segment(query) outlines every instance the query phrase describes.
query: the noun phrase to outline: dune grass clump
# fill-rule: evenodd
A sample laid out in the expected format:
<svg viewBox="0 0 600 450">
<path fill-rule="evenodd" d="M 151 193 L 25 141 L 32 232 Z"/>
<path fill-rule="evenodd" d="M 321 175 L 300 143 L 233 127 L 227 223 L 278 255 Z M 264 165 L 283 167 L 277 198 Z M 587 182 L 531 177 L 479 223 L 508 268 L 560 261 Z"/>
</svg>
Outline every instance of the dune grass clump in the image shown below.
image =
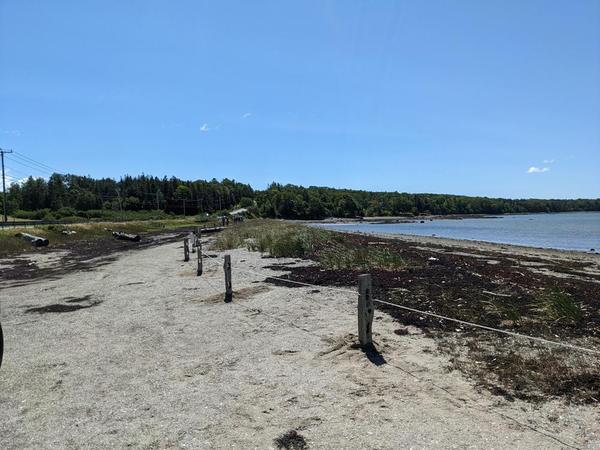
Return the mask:
<svg viewBox="0 0 600 450">
<path fill-rule="evenodd" d="M 253 220 L 227 229 L 219 234 L 215 243 L 215 248 L 222 250 L 244 247 L 251 251 L 257 251 L 275 257 L 284 257 L 303 258 L 311 256 L 327 238 L 327 231 L 299 225 L 269 220 Z"/>
<path fill-rule="evenodd" d="M 551 320 L 567 324 L 575 324 L 581 321 L 583 317 L 581 306 L 573 301 L 570 295 L 562 291 L 556 290 L 546 290 L 537 299 L 539 308 L 549 320 Z"/>
<path fill-rule="evenodd" d="M 253 220 L 227 229 L 218 236 L 215 246 L 218 250 L 224 250 L 245 247 L 249 250 L 268 254 L 273 257 L 308 258 L 317 260 L 323 268 L 331 269 L 366 270 L 374 269 L 389 270 L 395 270 L 405 268 L 407 264 L 400 254 L 383 246 L 371 246 L 366 244 L 358 246 L 350 243 L 344 234 L 313 227 L 272 220 Z"/>
<path fill-rule="evenodd" d="M 319 260 L 324 267 L 335 269 L 343 269 L 366 270 L 374 269 L 389 270 L 397 270 L 405 268 L 407 265 L 404 259 L 398 252 L 395 252 L 386 247 L 352 247 L 343 243 L 335 243 L 321 252 Z"/>
</svg>

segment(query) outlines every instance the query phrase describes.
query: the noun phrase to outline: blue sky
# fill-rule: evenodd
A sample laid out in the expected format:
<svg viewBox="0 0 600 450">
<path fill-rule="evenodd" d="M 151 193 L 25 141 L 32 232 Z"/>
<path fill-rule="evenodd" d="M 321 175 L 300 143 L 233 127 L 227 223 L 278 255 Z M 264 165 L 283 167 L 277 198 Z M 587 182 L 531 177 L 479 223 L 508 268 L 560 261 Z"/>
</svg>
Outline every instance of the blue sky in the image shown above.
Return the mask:
<svg viewBox="0 0 600 450">
<path fill-rule="evenodd" d="M 113 177 L 129 174 L 173 175 L 186 179 L 234 178 L 262 189 L 271 181 L 375 190 L 448 193 L 512 197 L 600 197 L 600 1 L 316 1 L 51 1 L 1 0 L 0 5 L 0 148 L 10 148 L 64 172 Z M 45 175 L 9 158 L 6 163 L 15 179 L 27 174 Z"/>
</svg>

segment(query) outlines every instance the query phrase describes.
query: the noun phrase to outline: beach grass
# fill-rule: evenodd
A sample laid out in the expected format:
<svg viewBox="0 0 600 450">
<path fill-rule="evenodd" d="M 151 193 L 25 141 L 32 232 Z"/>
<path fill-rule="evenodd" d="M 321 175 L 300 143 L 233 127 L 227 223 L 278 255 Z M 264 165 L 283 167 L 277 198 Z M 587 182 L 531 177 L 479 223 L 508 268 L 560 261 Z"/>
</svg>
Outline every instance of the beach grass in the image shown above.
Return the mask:
<svg viewBox="0 0 600 450">
<path fill-rule="evenodd" d="M 398 270 L 407 267 L 405 259 L 399 254 L 386 247 L 378 246 L 365 246 L 357 247 L 351 244 L 345 239 L 343 234 L 314 227 L 275 220 L 261 219 L 256 219 L 231 227 L 220 233 L 214 245 L 216 249 L 223 250 L 244 247 L 251 251 L 257 251 L 276 258 L 307 258 L 316 259 L 323 268 L 342 270 L 369 270 L 373 269 L 390 270 Z"/>
</svg>

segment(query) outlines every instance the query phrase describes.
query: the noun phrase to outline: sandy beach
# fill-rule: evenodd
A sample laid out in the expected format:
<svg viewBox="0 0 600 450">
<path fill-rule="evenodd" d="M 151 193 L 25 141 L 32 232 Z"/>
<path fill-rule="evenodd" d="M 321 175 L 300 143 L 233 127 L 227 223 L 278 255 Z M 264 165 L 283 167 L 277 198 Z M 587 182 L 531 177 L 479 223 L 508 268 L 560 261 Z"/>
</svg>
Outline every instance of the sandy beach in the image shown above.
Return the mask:
<svg viewBox="0 0 600 450">
<path fill-rule="evenodd" d="M 24 254 L 32 265 L 45 264 L 45 275 L 24 280 L 13 275 L 0 280 L 1 318 L 6 341 L 3 366 L 0 370 L 0 447 L 7 449 L 32 448 L 274 448 L 277 440 L 292 430 L 291 441 L 313 448 L 507 448 L 597 448 L 600 444 L 599 410 L 593 405 L 568 405 L 555 400 L 540 404 L 506 400 L 482 390 L 459 371 L 448 371 L 449 359 L 437 350 L 437 342 L 413 326 L 404 335 L 397 334 L 398 322 L 385 312 L 375 312 L 374 339 L 382 355 L 374 359 L 352 346 L 356 341 L 356 295 L 324 288 L 278 286 L 264 281 L 269 276 L 283 274 L 268 267 L 274 260 L 244 249 L 232 250 L 234 299 L 229 305 L 223 302 L 222 252 L 210 251 L 202 277 L 197 277 L 195 259 L 185 263 L 179 238 L 93 258 L 84 268 L 60 268 L 65 254 L 53 255 L 52 251 Z M 457 251 L 516 252 L 513 248 L 461 243 L 460 249 L 448 240 L 398 237 L 425 246 L 450 246 Z M 536 257 L 574 258 L 578 255 L 531 250 Z M 281 258 L 278 263 L 303 267 L 311 262 Z M 9 274 L 12 260 L 0 260 L 4 276 Z"/>
</svg>

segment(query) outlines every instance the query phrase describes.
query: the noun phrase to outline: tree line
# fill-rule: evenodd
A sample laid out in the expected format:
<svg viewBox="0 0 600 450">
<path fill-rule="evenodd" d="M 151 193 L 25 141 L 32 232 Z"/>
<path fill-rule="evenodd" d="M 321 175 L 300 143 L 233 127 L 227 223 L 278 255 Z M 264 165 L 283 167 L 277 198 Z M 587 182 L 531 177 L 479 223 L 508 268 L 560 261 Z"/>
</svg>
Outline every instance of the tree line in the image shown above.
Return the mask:
<svg viewBox="0 0 600 450">
<path fill-rule="evenodd" d="M 394 192 L 377 192 L 319 187 L 306 187 L 273 183 L 266 190 L 254 190 L 250 185 L 227 179 L 186 181 L 174 177 L 124 176 L 119 181 L 108 178 L 96 179 L 89 177 L 54 173 L 48 180 L 31 177 L 24 182 L 12 184 L 7 191 L 7 210 L 17 217 L 43 218 L 44 214 L 58 217 L 73 216 L 94 217 L 94 212 L 119 211 L 158 211 L 178 215 L 212 214 L 238 207 L 248 207 L 253 215 L 261 217 L 293 219 L 322 219 L 328 217 L 354 217 L 432 214 L 436 215 L 459 214 L 494 214 L 540 212 L 600 211 L 600 199 L 578 199 L 572 200 L 550 199 L 509 199 L 439 194 L 414 194 Z"/>
<path fill-rule="evenodd" d="M 59 216 L 88 216 L 95 211 L 161 211 L 178 215 L 192 215 L 200 213 L 212 213 L 216 211 L 227 210 L 241 203 L 251 204 L 254 192 L 250 185 L 227 179 L 221 181 L 211 180 L 186 181 L 174 177 L 168 178 L 160 178 L 143 175 L 135 177 L 125 176 L 117 181 L 110 178 L 95 179 L 91 177 L 53 173 L 48 180 L 31 177 L 24 182 L 11 184 L 7 191 L 7 208 L 10 213 L 17 216 L 27 216 L 26 212 L 52 212 Z"/>
</svg>

